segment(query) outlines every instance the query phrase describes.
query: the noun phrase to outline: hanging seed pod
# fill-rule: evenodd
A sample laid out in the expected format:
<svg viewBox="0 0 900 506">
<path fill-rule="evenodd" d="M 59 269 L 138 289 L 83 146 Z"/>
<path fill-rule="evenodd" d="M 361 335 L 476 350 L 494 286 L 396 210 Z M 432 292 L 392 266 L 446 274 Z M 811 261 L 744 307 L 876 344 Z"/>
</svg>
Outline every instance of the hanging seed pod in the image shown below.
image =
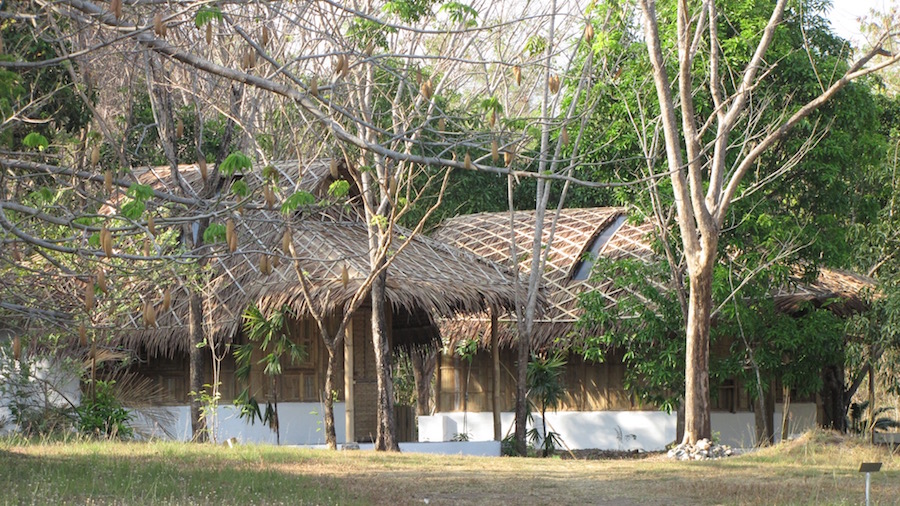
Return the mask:
<svg viewBox="0 0 900 506">
<path fill-rule="evenodd" d="M 97 281 L 97 285 L 100 291 L 106 293 L 107 291 L 107 284 L 105 272 L 103 269 L 99 269 L 96 274 Z"/>
<path fill-rule="evenodd" d="M 84 300 L 85 310 L 88 314 L 94 309 L 95 299 L 94 286 L 93 279 L 88 279 L 88 280 L 85 286 L 85 291 Z"/>
<path fill-rule="evenodd" d="M 270 32 L 268 27 L 267 26 L 263 26 L 261 33 L 260 42 L 261 42 L 261 46 L 265 47 L 269 45 L 268 44 L 270 40 Z"/>
<path fill-rule="evenodd" d="M 100 240 L 101 246 L 104 252 L 107 257 L 112 257 L 113 254 L 112 237 L 111 233 L 107 227 L 103 226 L 100 233 Z"/>
<path fill-rule="evenodd" d="M 552 75 L 549 79 L 549 88 L 551 93 L 554 94 L 558 93 L 560 86 L 560 80 L 558 76 Z"/>
<path fill-rule="evenodd" d="M 563 126 L 560 133 L 560 141 L 564 147 L 569 145 L 569 135 L 566 126 Z"/>
<path fill-rule="evenodd" d="M 340 173 L 339 175 L 339 170 L 338 161 L 335 159 L 331 159 L 329 167 L 329 172 L 331 177 L 336 180 L 339 179 Z"/>
<path fill-rule="evenodd" d="M 100 158 L 100 150 L 99 146 L 96 145 L 92 147 L 90 158 L 91 164 L 92 166 L 96 166 L 99 162 Z"/>
<path fill-rule="evenodd" d="M 422 85 L 424 79 L 420 69 L 417 69 L 416 77 L 417 85 L 420 86 Z"/>
<path fill-rule="evenodd" d="M 282 250 L 285 255 L 290 255 L 290 248 L 292 241 L 292 235 L 290 229 L 286 228 L 283 234 L 282 243 Z"/>
<path fill-rule="evenodd" d="M 171 308 L 172 298 L 171 292 L 170 288 L 166 288 L 164 292 L 163 297 L 161 312 L 167 311 Z"/>
<path fill-rule="evenodd" d="M 348 56 L 344 55 L 343 56 L 343 62 L 341 74 L 341 78 L 345 79 L 349 75 L 350 71 L 350 67 L 349 60 Z"/>
<path fill-rule="evenodd" d="M 111 0 L 110 5 L 110 12 L 114 15 L 117 20 L 121 19 L 122 15 L 122 0 Z"/>
<path fill-rule="evenodd" d="M 147 228 L 151 235 L 156 236 L 157 236 L 157 231 L 155 225 L 155 219 L 153 215 L 149 215 L 147 221 Z"/>
<path fill-rule="evenodd" d="M 183 135 L 184 131 L 184 127 L 183 123 L 181 119 L 178 119 L 176 123 L 176 131 L 175 129 L 176 138 L 180 139 Z"/>
<path fill-rule="evenodd" d="M 205 39 L 207 44 L 211 46 L 212 38 L 212 24 L 213 23 L 209 22 L 206 24 Z"/>
<path fill-rule="evenodd" d="M 517 65 L 513 67 L 513 75 L 517 86 L 521 86 L 521 67 Z"/>
<path fill-rule="evenodd" d="M 157 12 L 155 15 L 153 20 L 154 32 L 157 36 L 161 37 L 165 37 L 165 25 L 163 24 L 161 12 Z"/>
<path fill-rule="evenodd" d="M 111 169 L 106 169 L 104 172 L 104 182 L 105 190 L 107 194 L 111 195 L 113 191 L 113 175 Z"/>
<path fill-rule="evenodd" d="M 338 55 L 335 57 L 334 68 L 334 76 L 341 76 L 343 71 L 344 59 L 343 55 Z"/>
<path fill-rule="evenodd" d="M 258 263 L 260 272 L 264 275 L 270 275 L 271 269 L 268 255 L 262 252 L 259 257 L 259 261 Z"/>
<path fill-rule="evenodd" d="M 143 256 L 146 257 L 150 257 L 151 249 L 151 243 L 149 238 L 144 238 L 142 249 Z"/>
<path fill-rule="evenodd" d="M 12 257 L 15 262 L 20 262 L 23 258 L 22 254 L 19 249 L 17 244 L 14 244 L 11 249 L 12 253 Z"/>
<path fill-rule="evenodd" d="M 515 153 L 511 151 L 505 151 L 504 154 L 504 159 L 507 167 L 511 166 L 513 163 L 515 159 Z"/>
<path fill-rule="evenodd" d="M 91 344 L 90 352 L 89 353 L 89 357 L 92 359 L 96 359 L 97 355 L 96 341 L 92 341 Z"/>
<path fill-rule="evenodd" d="M 230 252 L 234 252 L 236 250 L 237 244 L 235 225 L 234 221 L 230 218 L 226 220 L 226 242 L 228 246 Z"/>
<path fill-rule="evenodd" d="M 265 202 L 268 209 L 272 211 L 276 199 L 274 193 L 269 185 L 265 185 L 263 190 Z"/>
<path fill-rule="evenodd" d="M 252 49 L 248 49 L 249 59 L 249 66 L 250 68 L 254 68 L 256 66 L 257 62 L 257 53 L 254 49 L 250 48 Z"/>
<path fill-rule="evenodd" d="M 19 361 L 21 357 L 22 349 L 22 345 L 20 336 L 16 335 L 13 339 L 13 357 L 15 361 Z"/>
<path fill-rule="evenodd" d="M 397 178 L 392 176 L 388 176 L 388 191 L 390 196 L 394 196 L 397 192 L 398 184 Z"/>
<path fill-rule="evenodd" d="M 207 163 L 205 159 L 201 156 L 198 160 L 197 165 L 199 169 L 202 179 L 206 180 L 208 176 Z"/>
<path fill-rule="evenodd" d="M 280 257 L 277 255 L 273 254 L 272 256 L 271 254 L 270 265 L 272 269 L 272 270 L 277 269 L 280 264 Z"/>
<path fill-rule="evenodd" d="M 374 44 L 373 40 L 370 39 L 368 42 L 364 51 L 364 53 L 367 57 L 371 57 L 374 51 Z"/>
<path fill-rule="evenodd" d="M 464 158 L 464 166 L 466 170 L 471 170 L 472 168 L 472 161 L 469 153 L 467 152 L 466 151 Z"/>
<path fill-rule="evenodd" d="M 318 79 L 315 75 L 310 78 L 309 84 L 309 94 L 314 97 L 318 97 L 319 92 L 318 87 Z"/>
<path fill-rule="evenodd" d="M 445 132 L 446 130 L 446 119 L 442 117 L 442 118 L 439 119 L 438 124 L 438 131 L 441 132 Z"/>
<path fill-rule="evenodd" d="M 491 145 L 492 153 L 492 162 L 496 165 L 499 161 L 499 145 L 498 141 L 496 139 L 492 140 L 492 147 Z"/>
<path fill-rule="evenodd" d="M 584 34 L 584 38 L 586 42 L 590 43 L 592 40 L 594 36 L 594 29 L 592 24 L 589 20 L 585 27 Z"/>
<path fill-rule="evenodd" d="M 344 288 L 347 288 L 349 284 L 349 273 L 346 264 L 343 264 L 342 267 L 341 274 L 341 278 L 342 284 Z"/>
<path fill-rule="evenodd" d="M 144 303 L 143 314 L 144 323 L 146 328 L 155 327 L 156 325 L 156 319 L 157 315 L 156 310 L 152 303 L 148 301 Z"/>
<path fill-rule="evenodd" d="M 496 123 L 497 119 L 496 111 L 493 111 L 489 114 L 488 119 L 489 125 L 490 127 L 494 127 Z"/>
<path fill-rule="evenodd" d="M 242 53 L 241 60 L 241 66 L 244 71 L 246 71 L 250 69 L 250 56 L 249 52 L 246 51 Z"/>
<path fill-rule="evenodd" d="M 420 87 L 420 93 L 426 100 L 430 100 L 432 96 L 433 90 L 430 79 L 423 82 Z"/>
<path fill-rule="evenodd" d="M 85 326 L 84 323 L 80 323 L 78 331 L 79 331 L 79 345 L 84 348 L 87 344 L 87 331 Z"/>
</svg>

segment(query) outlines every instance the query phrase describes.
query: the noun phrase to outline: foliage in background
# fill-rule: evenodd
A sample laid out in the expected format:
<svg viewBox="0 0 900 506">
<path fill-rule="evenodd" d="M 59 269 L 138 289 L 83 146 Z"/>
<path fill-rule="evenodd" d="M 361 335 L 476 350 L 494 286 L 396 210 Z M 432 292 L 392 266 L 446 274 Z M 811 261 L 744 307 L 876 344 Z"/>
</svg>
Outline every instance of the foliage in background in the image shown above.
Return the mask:
<svg viewBox="0 0 900 506">
<path fill-rule="evenodd" d="M 542 458 L 552 454 L 556 448 L 562 444 L 559 434 L 548 430 L 548 423 L 546 419 L 547 409 L 555 411 L 558 407 L 566 393 L 566 389 L 563 377 L 565 370 L 566 361 L 562 352 L 533 355 L 527 366 L 527 393 L 529 402 L 533 408 L 537 408 L 541 414 L 541 432 L 536 427 L 529 430 L 528 439 L 535 447 L 540 446 Z"/>
<path fill-rule="evenodd" d="M 95 380 L 90 386 L 92 395 L 85 395 L 76 411 L 78 418 L 78 429 L 87 434 L 107 438 L 130 438 L 133 434 L 133 430 L 129 424 L 132 418 L 131 414 L 120 403 L 113 391 L 114 381 Z"/>
</svg>

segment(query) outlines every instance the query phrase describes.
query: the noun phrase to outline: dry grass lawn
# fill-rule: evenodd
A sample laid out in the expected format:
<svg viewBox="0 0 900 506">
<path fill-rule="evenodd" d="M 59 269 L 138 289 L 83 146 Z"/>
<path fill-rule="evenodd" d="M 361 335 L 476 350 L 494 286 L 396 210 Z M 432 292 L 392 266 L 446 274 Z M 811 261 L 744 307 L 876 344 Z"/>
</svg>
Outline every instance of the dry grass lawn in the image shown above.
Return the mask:
<svg viewBox="0 0 900 506">
<path fill-rule="evenodd" d="M 715 462 L 673 462 L 661 456 L 634 460 L 583 460 L 494 458 L 306 450 L 248 445 L 234 448 L 168 443 L 110 443 L 106 442 L 42 443 L 0 442 L 0 483 L 6 484 L 0 494 L 0 504 L 267 504 L 562 504 L 861 504 L 864 500 L 864 477 L 856 471 L 861 461 L 882 461 L 885 468 L 872 479 L 874 504 L 900 504 L 900 452 L 866 446 L 853 439 L 817 432 L 782 446 Z"/>
</svg>

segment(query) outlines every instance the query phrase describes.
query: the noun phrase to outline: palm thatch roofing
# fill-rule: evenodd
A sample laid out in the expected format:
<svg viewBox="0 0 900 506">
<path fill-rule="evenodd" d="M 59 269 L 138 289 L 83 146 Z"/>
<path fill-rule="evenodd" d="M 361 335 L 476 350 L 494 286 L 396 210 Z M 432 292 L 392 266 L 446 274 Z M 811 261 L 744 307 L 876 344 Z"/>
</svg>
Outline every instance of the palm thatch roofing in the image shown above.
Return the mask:
<svg viewBox="0 0 900 506">
<path fill-rule="evenodd" d="M 652 246 L 653 227 L 651 223 L 631 224 L 624 208 L 602 208 L 563 209 L 553 225 L 554 212 L 547 212 L 542 237 L 543 248 L 549 250 L 543 281 L 547 294 L 549 306 L 543 315 L 535 320 L 534 349 L 571 344 L 597 330 L 578 326 L 578 322 L 583 313 L 579 303 L 579 295 L 591 290 L 600 293 L 612 307 L 627 288 L 616 287 L 613 279 L 602 272 L 591 272 L 592 258 L 603 257 L 610 260 L 628 259 L 649 262 L 656 258 Z M 829 303 L 828 308 L 842 315 L 865 309 L 863 292 L 875 286 L 872 279 L 842 271 L 821 269 L 817 280 L 811 283 L 802 283 L 797 276 L 773 296 L 779 310 L 791 312 L 807 301 L 819 304 Z M 506 266 L 512 266 L 510 243 L 510 214 L 506 212 L 458 216 L 446 221 L 432 234 L 435 238 Z M 460 339 L 478 339 L 484 347 L 489 346 L 490 320 L 486 314 L 441 321 L 442 334 L 454 342 Z M 535 211 L 518 211 L 513 214 L 514 224 L 513 228 L 520 269 L 525 272 L 529 271 L 535 226 Z M 499 318 L 504 323 L 499 330 L 500 345 L 508 346 L 517 336 L 514 315 L 507 314 Z"/>
<path fill-rule="evenodd" d="M 220 203 L 227 211 L 213 220 L 234 219 L 238 248 L 231 254 L 223 242 L 206 246 L 203 252 L 209 260 L 209 281 L 202 285 L 205 335 L 218 343 L 228 341 L 238 333 L 243 311 L 254 302 L 264 309 L 289 305 L 301 316 L 309 311 L 290 253 L 283 251 L 282 240 L 285 230 L 289 228 L 297 259 L 308 281 L 313 306 L 324 314 L 340 314 L 369 272 L 369 250 L 368 227 L 357 211 L 344 204 L 323 205 L 319 203 L 285 214 L 278 210 L 281 200 L 301 189 L 321 196 L 333 180 L 327 161 L 304 166 L 302 178 L 298 178 L 297 161 L 274 164 L 280 183 L 279 203 L 270 211 L 263 202 L 245 202 L 241 213 L 233 202 Z M 386 296 L 394 311 L 420 316 L 408 319 L 415 325 L 421 325 L 421 315 L 425 313 L 428 325 L 438 316 L 448 317 L 463 313 L 514 308 L 516 285 L 509 270 L 485 259 L 399 227 L 394 227 L 391 264 L 388 269 Z M 189 290 L 182 284 L 174 290 L 172 308 L 160 313 L 153 328 L 144 328 L 140 312 L 132 315 L 127 327 L 119 336 L 116 344 L 133 349 L 144 349 L 151 355 L 171 356 L 187 349 Z M 171 193 L 180 192 L 169 169 L 156 167 L 134 172 L 140 182 Z M 196 165 L 182 165 L 178 170 L 193 192 L 201 194 L 204 182 Z M 259 188 L 266 183 L 256 169 L 241 176 L 253 195 L 260 195 Z M 269 275 L 263 274 L 259 261 L 265 255 L 276 264 Z M 159 307 L 159 290 L 153 301 Z"/>
</svg>

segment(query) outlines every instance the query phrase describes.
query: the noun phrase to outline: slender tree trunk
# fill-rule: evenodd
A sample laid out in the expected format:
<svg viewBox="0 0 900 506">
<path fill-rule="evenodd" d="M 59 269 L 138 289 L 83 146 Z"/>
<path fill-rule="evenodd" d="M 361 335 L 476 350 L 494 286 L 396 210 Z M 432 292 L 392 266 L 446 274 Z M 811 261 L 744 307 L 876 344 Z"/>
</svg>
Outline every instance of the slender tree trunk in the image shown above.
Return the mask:
<svg viewBox="0 0 900 506">
<path fill-rule="evenodd" d="M 438 351 L 428 350 L 418 350 L 411 353 L 415 385 L 417 394 L 416 409 L 417 416 L 426 416 L 430 414 L 431 410 L 431 384 L 436 366 L 437 361 Z"/>
<path fill-rule="evenodd" d="M 324 411 L 325 433 L 326 443 L 329 449 L 337 449 L 336 436 L 334 418 L 334 400 L 332 392 L 334 391 L 335 359 L 335 351 L 333 346 L 326 344 L 326 348 L 328 355 L 325 378 L 324 399 Z"/>
<path fill-rule="evenodd" d="M 709 401 L 709 370 L 708 366 L 711 306 L 712 296 L 712 272 L 714 263 L 711 258 L 690 273 L 689 307 L 686 333 L 687 339 L 685 375 L 686 392 L 685 397 L 685 430 L 683 442 L 693 444 L 700 440 L 711 436 Z"/>
<path fill-rule="evenodd" d="M 515 435 L 516 443 L 516 451 L 519 456 L 527 456 L 526 432 L 527 416 L 527 368 L 529 356 L 531 339 L 531 331 L 520 335 L 517 348 L 516 389 Z"/>
<path fill-rule="evenodd" d="M 781 441 L 783 442 L 787 441 L 789 434 L 789 419 L 791 399 L 791 388 L 785 384 L 783 387 L 783 408 L 781 430 Z"/>
<path fill-rule="evenodd" d="M 204 364 L 202 344 L 204 340 L 202 322 L 203 322 L 202 297 L 197 291 L 192 291 L 189 302 L 190 306 L 189 341 L 188 345 L 189 351 L 190 373 L 190 391 L 199 394 L 203 389 Z M 203 442 L 207 441 L 206 424 L 205 419 L 201 419 L 201 402 L 198 395 L 193 395 L 190 401 L 192 436 L 194 441 Z"/>
<path fill-rule="evenodd" d="M 379 451 L 400 451 L 396 436 L 396 427 L 393 410 L 393 391 L 390 347 L 387 337 L 385 293 L 386 271 L 376 277 L 372 285 L 371 297 L 372 301 L 372 334 L 376 364 L 377 388 L 377 422 L 378 428 L 376 436 L 375 449 Z"/>
</svg>

